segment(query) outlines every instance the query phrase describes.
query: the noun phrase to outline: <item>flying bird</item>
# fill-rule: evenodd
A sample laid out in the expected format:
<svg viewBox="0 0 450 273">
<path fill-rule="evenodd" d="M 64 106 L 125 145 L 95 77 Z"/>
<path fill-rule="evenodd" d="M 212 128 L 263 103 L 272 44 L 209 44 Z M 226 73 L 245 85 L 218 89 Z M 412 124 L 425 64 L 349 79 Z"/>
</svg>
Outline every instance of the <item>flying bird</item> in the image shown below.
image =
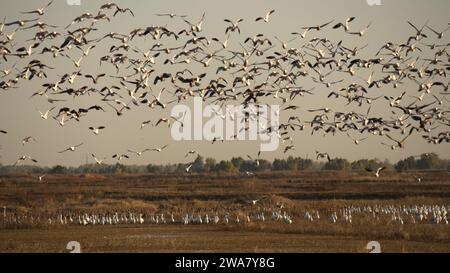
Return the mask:
<svg viewBox="0 0 450 273">
<path fill-rule="evenodd" d="M 99 79 L 106 76 L 106 74 L 104 73 L 100 74 L 95 76 L 87 74 L 88 75 L 83 75 L 87 78 L 93 79 L 92 80 L 95 85 L 96 84 L 97 84 Z"/>
<path fill-rule="evenodd" d="M 123 158 L 129 159 L 129 156 L 125 154 L 115 154 L 111 157 L 114 159 L 118 158 L 116 159 L 119 161 L 123 160 Z"/>
<path fill-rule="evenodd" d="M 192 154 L 193 155 L 199 155 L 199 153 L 197 151 L 193 150 L 189 151 L 188 151 L 185 156 L 185 158 Z"/>
<path fill-rule="evenodd" d="M 160 152 L 167 147 L 168 147 L 168 143 L 167 145 L 165 145 L 162 147 L 161 147 L 150 149 L 150 151 L 153 151 Z"/>
<path fill-rule="evenodd" d="M 146 152 L 151 151 L 151 149 L 144 149 L 146 150 L 139 151 L 139 152 L 131 150 L 128 150 L 128 152 L 136 154 L 137 156 L 141 156 Z"/>
<path fill-rule="evenodd" d="M 344 23 L 338 23 L 332 27 L 334 28 L 332 29 L 337 29 L 341 27 L 344 28 L 345 32 L 348 32 L 349 30 L 349 23 L 356 19 L 356 17 L 350 17 L 346 19 Z"/>
<path fill-rule="evenodd" d="M 99 135 L 100 131 L 106 128 L 105 126 L 100 126 L 95 128 L 93 127 L 89 127 L 89 128 L 93 133 L 95 135 Z"/>
<path fill-rule="evenodd" d="M 35 163 L 38 163 L 38 161 L 29 156 L 22 156 L 12 165 L 15 166 L 21 162 L 25 162 L 25 161 L 29 160 Z"/>
<path fill-rule="evenodd" d="M 188 16 L 186 15 L 178 15 L 173 13 L 170 13 L 166 14 L 156 14 L 157 16 L 164 17 L 168 17 L 172 18 L 177 17 L 184 18 Z"/>
<path fill-rule="evenodd" d="M 27 136 L 29 137 L 24 137 L 26 138 L 22 139 L 22 146 L 24 146 L 26 144 L 31 142 L 32 141 L 36 142 L 36 139 L 31 136 Z"/>
<path fill-rule="evenodd" d="M 380 175 L 381 171 L 382 171 L 387 168 L 383 166 L 384 167 L 380 167 L 375 171 L 370 168 L 366 167 L 365 170 L 368 172 L 372 173 L 378 178 Z"/>
<path fill-rule="evenodd" d="M 423 177 L 414 176 L 414 179 L 419 183 L 421 183 L 423 181 Z"/>
<path fill-rule="evenodd" d="M 239 19 L 235 22 L 232 21 L 228 19 L 225 19 L 223 20 L 231 25 L 227 27 L 225 31 L 225 34 L 229 34 L 227 33 L 230 32 L 238 31 L 239 35 L 240 33 L 240 29 L 238 24 L 244 20 L 245 19 Z"/>
<path fill-rule="evenodd" d="M 262 20 L 267 23 L 270 21 L 270 15 L 271 15 L 276 11 L 274 10 L 270 10 L 270 11 L 266 13 L 265 17 L 260 17 L 256 18 L 255 22 L 256 20 L 256 22 Z"/>
<path fill-rule="evenodd" d="M 329 154 L 328 153 L 324 153 L 317 151 L 316 152 L 316 159 L 322 158 L 326 158 L 330 163 L 331 159 L 331 158 Z"/>
<path fill-rule="evenodd" d="M 357 145 L 361 142 L 367 139 L 369 137 L 366 137 L 358 139 L 354 138 L 348 133 L 347 132 L 347 136 L 352 140 L 353 140 L 354 144 Z"/>
<path fill-rule="evenodd" d="M 44 113 L 42 113 L 42 112 L 38 110 L 39 113 L 41 118 L 45 120 L 47 120 L 51 111 L 52 111 L 57 107 L 53 107 L 51 108 Z"/>
<path fill-rule="evenodd" d="M 38 176 L 38 182 L 43 182 L 43 178 L 47 175 L 46 174 Z"/>
<path fill-rule="evenodd" d="M 97 157 L 93 154 L 90 155 L 94 158 L 94 159 L 97 165 L 102 165 L 104 161 L 106 158 L 105 158 L 102 160 L 97 159 Z"/>
<path fill-rule="evenodd" d="M 50 7 L 50 5 L 54 2 L 52 1 L 50 2 L 46 5 L 45 6 L 32 11 L 22 12 L 20 13 L 25 14 L 37 14 L 41 16 L 44 15 L 45 11 L 46 8 Z"/>
<path fill-rule="evenodd" d="M 64 153 L 68 151 L 74 152 L 76 149 L 77 148 L 83 145 L 83 143 L 81 143 L 75 146 L 72 146 L 62 151 L 58 152 L 59 153 Z"/>
</svg>

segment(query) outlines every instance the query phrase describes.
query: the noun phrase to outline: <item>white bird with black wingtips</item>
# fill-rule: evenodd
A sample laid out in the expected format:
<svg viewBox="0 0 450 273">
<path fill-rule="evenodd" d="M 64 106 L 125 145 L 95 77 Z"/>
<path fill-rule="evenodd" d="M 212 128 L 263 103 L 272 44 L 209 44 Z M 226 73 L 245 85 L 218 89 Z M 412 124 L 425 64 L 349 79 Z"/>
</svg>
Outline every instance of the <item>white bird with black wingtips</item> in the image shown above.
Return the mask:
<svg viewBox="0 0 450 273">
<path fill-rule="evenodd" d="M 270 10 L 272 11 L 267 12 L 265 16 L 266 17 L 260 17 L 256 18 L 255 22 L 256 20 L 256 22 L 262 20 L 266 23 L 268 23 L 270 20 L 270 15 L 271 15 L 276 11 L 274 10 Z"/>
<path fill-rule="evenodd" d="M 83 145 L 83 143 L 81 143 L 75 146 L 72 146 L 62 151 L 58 152 L 59 153 L 63 153 L 69 151 L 74 152 L 76 149 L 77 148 Z"/>
<path fill-rule="evenodd" d="M 370 168 L 366 168 L 366 171 L 373 173 L 377 178 L 380 176 L 381 171 L 382 171 L 387 168 L 383 166 L 384 167 L 380 167 L 375 171 Z"/>
<path fill-rule="evenodd" d="M 48 110 L 44 113 L 38 110 L 39 113 L 41 118 L 45 120 L 47 120 L 51 111 L 55 109 L 55 107 L 52 107 L 52 108 Z"/>
<path fill-rule="evenodd" d="M 103 160 L 96 159 L 98 158 L 93 154 L 90 155 L 94 158 L 94 159 L 97 165 L 102 165 L 103 163 L 106 159 L 105 157 Z"/>
<path fill-rule="evenodd" d="M 106 128 L 105 126 L 100 126 L 98 127 L 89 127 L 89 128 L 93 133 L 95 135 L 99 135 L 100 131 Z"/>
</svg>

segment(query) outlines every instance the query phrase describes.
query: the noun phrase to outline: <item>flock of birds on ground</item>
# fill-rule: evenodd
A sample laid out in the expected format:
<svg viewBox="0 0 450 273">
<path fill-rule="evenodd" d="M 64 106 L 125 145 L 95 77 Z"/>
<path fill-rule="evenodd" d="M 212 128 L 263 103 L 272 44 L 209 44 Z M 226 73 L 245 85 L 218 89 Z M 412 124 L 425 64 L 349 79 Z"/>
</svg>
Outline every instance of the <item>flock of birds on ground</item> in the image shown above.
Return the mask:
<svg viewBox="0 0 450 273">
<path fill-rule="evenodd" d="M 101 213 L 85 212 L 67 212 L 35 215 L 28 213 L 23 213 L 3 207 L 3 216 L 0 226 L 6 228 L 10 227 L 19 228 L 37 226 L 54 226 L 77 225 L 85 226 L 108 225 L 179 224 L 177 225 L 225 224 L 276 223 L 292 224 L 299 223 L 322 223 L 327 222 L 333 224 L 351 224 L 356 221 L 386 221 L 393 224 L 441 224 L 448 225 L 450 219 L 448 214 L 450 206 L 437 205 L 347 205 L 339 208 L 323 210 L 304 208 L 304 217 L 298 216 L 295 220 L 293 215 L 286 210 L 284 203 L 278 203 L 274 206 L 266 207 L 262 206 L 246 208 L 245 210 L 235 209 L 194 209 L 183 212 L 180 208 L 176 212 L 170 211 L 149 212 L 144 210 L 132 210 Z"/>
<path fill-rule="evenodd" d="M 114 21 L 136 16 L 133 11 L 113 3 L 103 4 L 95 13 L 84 13 L 75 18 L 66 26 L 53 25 L 45 21 L 45 15 L 52 10 L 52 1 L 41 8 L 20 13 L 24 18 L 0 22 L 0 92 L 14 92 L 23 81 L 44 82 L 29 94 L 31 99 L 41 98 L 49 103 L 49 108 L 39 112 L 40 117 L 64 127 L 67 123 L 78 122 L 94 112 L 111 112 L 119 118 L 138 107 L 160 110 L 193 97 L 200 97 L 209 105 L 239 104 L 246 108 L 244 121 L 254 120 L 260 115 L 259 106 L 273 103 L 281 105 L 278 116 L 285 113 L 287 118 L 275 128 L 259 123 L 260 133 L 277 135 L 283 145 L 284 154 L 295 149 L 293 133 L 311 128 L 311 134 L 335 135 L 344 134 L 357 146 L 371 135 L 380 137 L 382 144 L 392 149 L 405 148 L 407 139 L 414 134 L 419 134 L 426 142 L 434 144 L 448 143 L 450 139 L 448 107 L 449 83 L 447 74 L 450 69 L 449 43 L 445 39 L 449 26 L 434 26 L 428 23 L 418 26 L 408 21 L 412 34 L 403 41 L 383 43 L 376 54 L 366 57 L 364 50 L 368 44 L 347 43 L 345 39 L 362 40 L 371 26 L 371 22 L 358 29 L 356 16 L 342 20 L 333 20 L 315 25 L 301 27 L 287 38 L 270 37 L 260 33 L 250 37 L 241 37 L 241 29 L 245 28 L 244 20 L 263 28 L 278 16 L 274 9 L 255 19 L 224 19 L 224 31 L 215 37 L 203 36 L 206 13 L 194 20 L 188 19 L 187 15 L 170 14 L 157 14 L 180 28 L 172 28 L 166 23 L 135 28 L 126 33 L 101 33 L 99 28 Z M 298 102 L 304 97 L 324 94 L 328 99 L 340 102 L 357 110 L 345 111 L 334 110 L 325 106 L 318 109 L 309 109 Z M 148 152 L 162 152 L 168 145 L 161 147 L 133 148 L 109 156 L 110 160 L 124 161 L 132 156 L 139 157 Z M 99 51 L 103 45 L 109 47 L 105 55 L 95 52 L 101 56 L 95 70 L 115 69 L 114 73 L 87 73 L 83 65 L 94 51 Z M 183 118 L 167 115 L 155 120 L 143 120 L 137 127 L 183 124 Z M 70 104 L 78 98 L 87 96 L 98 103 L 78 108 Z M 60 153 L 74 152 L 85 143 L 81 141 L 61 148 Z M 72 68 L 63 72 L 52 64 L 61 59 L 66 60 Z M 108 125 L 93 125 L 88 128 L 94 135 L 102 134 Z M 30 161 L 38 163 L 36 158 L 26 154 L 19 156 L 15 165 Z M 32 37 L 20 44 L 14 39 L 17 34 L 33 32 Z M 316 158 L 330 161 L 334 158 L 326 152 L 316 151 Z M 38 140 L 34 136 L 27 136 L 21 140 L 24 147 Z M 342 40 L 334 41 L 327 38 L 329 31 L 341 35 Z M 107 159 L 91 154 L 97 164 L 104 164 Z M 375 104 L 384 106 L 383 110 L 373 110 Z M 9 133 L 7 128 L 0 128 L 0 135 Z M 369 170 L 378 176 L 382 169 Z M 214 139 L 212 143 L 218 144 L 225 139 Z M 188 163 L 185 171 L 189 172 L 192 165 Z M 137 43 L 143 44 L 146 48 L 138 48 Z M 256 105 L 256 110 L 250 110 L 250 105 Z M 227 115 L 217 113 L 223 120 Z M 198 154 L 195 150 L 186 154 Z"/>
</svg>

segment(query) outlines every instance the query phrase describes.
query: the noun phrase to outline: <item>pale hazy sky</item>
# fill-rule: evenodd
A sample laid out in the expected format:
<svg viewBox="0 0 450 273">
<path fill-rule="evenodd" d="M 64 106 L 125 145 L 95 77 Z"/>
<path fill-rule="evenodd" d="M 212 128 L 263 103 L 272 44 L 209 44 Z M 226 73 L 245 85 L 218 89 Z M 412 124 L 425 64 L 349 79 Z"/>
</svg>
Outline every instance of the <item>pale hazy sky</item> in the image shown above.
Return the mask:
<svg viewBox="0 0 450 273">
<path fill-rule="evenodd" d="M 180 162 L 187 162 L 183 155 L 189 150 L 198 150 L 202 156 L 220 159 L 229 159 L 234 156 L 256 155 L 260 142 L 231 142 L 212 145 L 206 141 L 187 141 L 175 142 L 171 140 L 170 130 L 164 125 L 157 128 L 147 127 L 140 132 L 139 127 L 141 122 L 148 119 L 154 120 L 170 112 L 170 106 L 163 112 L 142 107 L 126 112 L 124 116 L 118 118 L 112 110 L 96 96 L 81 98 L 57 104 L 57 109 L 64 106 L 75 108 L 98 104 L 107 109 L 107 113 L 91 113 L 78 123 L 71 121 L 62 129 L 53 119 L 42 120 L 36 109 L 44 111 L 51 107 L 42 97 L 28 99 L 32 93 L 42 90 L 41 86 L 45 81 L 38 80 L 30 82 L 21 81 L 20 88 L 0 92 L 0 129 L 9 131 L 9 135 L 0 135 L 1 164 L 11 164 L 22 155 L 29 155 L 39 160 L 40 165 L 53 165 L 58 164 L 77 165 L 85 162 L 86 156 L 95 153 L 99 158 L 108 157 L 107 163 L 116 163 L 109 157 L 116 153 L 125 153 L 128 149 L 141 150 L 170 144 L 163 153 L 148 153 L 140 158 L 133 157 L 125 164 L 138 164 Z M 203 35 L 223 38 L 226 25 L 224 18 L 234 19 L 243 18 L 240 39 L 262 32 L 271 38 L 275 35 L 282 39 L 289 39 L 291 32 L 300 31 L 301 26 L 316 25 L 332 20 L 343 22 L 349 16 L 357 16 L 354 29 L 362 29 L 372 20 L 371 30 L 354 46 L 370 45 L 365 51 L 371 57 L 386 41 L 402 42 L 414 33 L 407 23 L 408 19 L 419 26 L 429 19 L 429 24 L 439 29 L 445 28 L 449 22 L 450 1 L 444 0 L 425 1 L 413 0 L 382 0 L 382 6 L 369 6 L 365 0 L 289 1 L 243 0 L 237 1 L 185 0 L 181 1 L 157 0 L 148 1 L 136 0 L 117 0 L 118 6 L 131 8 L 137 16 L 120 15 L 109 24 L 103 23 L 97 24 L 102 33 L 114 32 L 127 33 L 135 28 L 156 25 L 166 25 L 177 30 L 184 26 L 183 22 L 155 16 L 156 13 L 187 14 L 192 21 L 198 21 L 202 14 L 206 12 Z M 344 133 L 334 136 L 310 135 L 310 129 L 294 134 L 296 150 L 284 156 L 282 146 L 275 152 L 262 154 L 262 158 L 269 159 L 291 156 L 314 157 L 314 150 L 327 151 L 333 156 L 345 157 L 351 160 L 362 158 L 387 158 L 393 161 L 412 155 L 417 155 L 424 152 L 435 152 L 442 157 L 450 158 L 449 144 L 427 145 L 418 133 L 409 139 L 405 149 L 392 151 L 379 143 L 387 140 L 374 136 L 356 147 Z M 81 0 L 81 6 L 68 6 L 65 0 L 55 0 L 41 21 L 65 27 L 74 18 L 85 12 L 93 13 L 106 1 Z M 20 11 L 32 10 L 48 2 L 23 0 L 8 1 L 2 0 L 0 4 L 0 19 L 6 18 L 7 22 L 22 18 L 35 18 L 28 15 L 19 15 Z M 362 113 L 368 108 L 340 108 L 342 104 L 323 99 L 331 91 L 317 85 L 316 94 L 296 102 L 303 110 L 325 107 L 348 111 L 356 110 Z M 115 72 L 107 65 L 98 68 L 98 58 L 104 55 L 111 44 L 107 42 L 92 51 L 92 55 L 82 64 L 82 72 L 93 74 L 104 71 L 112 76 Z M 50 55 L 38 58 L 48 65 L 57 67 L 56 75 L 76 71 L 66 58 L 52 59 Z M 269 24 L 254 23 L 254 19 L 272 9 L 276 10 Z M 17 34 L 15 42 L 29 46 L 30 31 Z M 77 152 L 61 154 L 56 153 L 80 142 L 85 144 Z M 100 136 L 95 136 L 89 131 L 88 126 L 107 126 Z M 148 50 L 154 42 L 150 38 L 135 44 L 142 50 Z M 352 41 L 341 32 L 330 33 L 329 39 Z M 391 91 L 395 94 L 405 91 L 412 95 L 418 94 L 414 85 L 413 90 L 375 90 L 384 93 Z M 38 141 L 22 147 L 21 139 L 32 135 Z M 7 63 L 0 61 L 0 70 L 14 65 L 15 58 Z M 100 87 L 118 83 L 108 78 Z M 386 109 L 386 101 L 379 100 L 380 109 Z M 75 50 L 72 56 L 77 59 L 80 53 Z M 303 87 L 315 87 L 312 82 Z M 301 120 L 308 120 L 311 116 L 303 118 L 299 113 Z M 23 61 L 19 61 L 18 67 L 23 66 Z M 48 79 L 53 82 L 55 76 Z M 450 40 L 445 38 L 445 44 Z"/>
</svg>

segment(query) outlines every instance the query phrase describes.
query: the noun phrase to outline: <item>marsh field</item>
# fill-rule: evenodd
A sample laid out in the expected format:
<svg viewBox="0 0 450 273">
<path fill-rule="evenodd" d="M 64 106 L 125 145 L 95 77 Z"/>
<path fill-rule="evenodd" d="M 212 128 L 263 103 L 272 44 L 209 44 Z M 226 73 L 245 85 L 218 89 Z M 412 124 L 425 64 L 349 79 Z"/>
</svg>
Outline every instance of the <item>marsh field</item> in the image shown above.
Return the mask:
<svg viewBox="0 0 450 273">
<path fill-rule="evenodd" d="M 82 252 L 315 252 L 369 252 L 366 245 L 371 241 L 379 241 L 382 252 L 450 252 L 450 229 L 447 212 L 450 208 L 450 175 L 444 171 L 398 173 L 386 172 L 379 179 L 366 173 L 324 172 L 281 172 L 261 173 L 253 176 L 239 175 L 197 174 L 177 175 L 88 175 L 47 175 L 40 184 L 36 176 L 10 175 L 0 177 L 0 203 L 2 210 L 0 217 L 0 252 L 70 252 L 66 248 L 69 241 L 79 241 Z M 422 182 L 418 182 L 415 177 L 423 177 Z"/>
</svg>

